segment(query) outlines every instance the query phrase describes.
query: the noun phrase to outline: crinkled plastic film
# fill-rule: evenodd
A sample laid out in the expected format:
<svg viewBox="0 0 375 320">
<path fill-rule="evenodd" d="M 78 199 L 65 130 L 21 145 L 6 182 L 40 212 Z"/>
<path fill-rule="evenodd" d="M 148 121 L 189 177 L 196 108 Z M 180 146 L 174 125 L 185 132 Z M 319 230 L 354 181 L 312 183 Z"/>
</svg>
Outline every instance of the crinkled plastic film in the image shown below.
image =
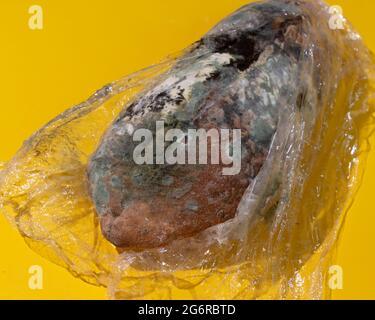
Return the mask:
<svg viewBox="0 0 375 320">
<path fill-rule="evenodd" d="M 298 63 L 301 74 L 299 85 L 282 107 L 277 129 L 268 157 L 259 174 L 243 195 L 234 218 L 204 231 L 193 237 L 177 240 L 163 247 L 136 251 L 118 250 L 102 236 L 95 210 L 88 193 L 87 165 L 91 155 L 96 149 L 104 133 L 124 107 L 151 85 L 169 74 L 176 60 L 184 59 L 185 51 L 159 64 L 112 83 L 97 92 L 85 102 L 63 113 L 34 134 L 0 172 L 0 208 L 33 250 L 70 271 L 73 275 L 93 284 L 107 287 L 111 299 L 138 299 L 142 298 L 165 299 L 177 298 L 196 299 L 317 299 L 330 297 L 326 275 L 348 209 L 359 186 L 369 148 L 368 139 L 373 127 L 374 64 L 371 56 L 360 37 L 345 20 L 345 30 L 330 30 L 328 7 L 319 1 L 299 1 L 305 17 L 303 47 Z M 298 96 L 303 91 L 302 101 Z"/>
</svg>

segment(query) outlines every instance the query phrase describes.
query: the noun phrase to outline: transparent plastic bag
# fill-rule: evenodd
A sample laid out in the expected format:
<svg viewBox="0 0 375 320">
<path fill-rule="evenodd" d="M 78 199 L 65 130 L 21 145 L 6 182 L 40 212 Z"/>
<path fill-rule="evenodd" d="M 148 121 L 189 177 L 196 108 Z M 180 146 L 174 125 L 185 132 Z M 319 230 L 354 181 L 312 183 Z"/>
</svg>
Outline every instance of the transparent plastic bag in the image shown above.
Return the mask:
<svg viewBox="0 0 375 320">
<path fill-rule="evenodd" d="M 243 195 L 234 218 L 209 228 L 194 236 L 176 240 L 162 247 L 142 250 L 119 250 L 104 238 L 100 229 L 98 217 L 89 193 L 87 177 L 87 166 L 103 135 L 124 108 L 153 86 L 173 73 L 176 63 L 189 63 L 188 59 L 197 59 L 193 54 L 197 44 L 157 65 L 129 76 L 105 86 L 85 102 L 64 112 L 33 135 L 0 172 L 0 209 L 17 228 L 31 248 L 51 261 L 62 266 L 86 282 L 107 287 L 110 297 L 120 299 L 158 298 L 215 299 L 283 299 L 328 298 L 326 275 L 345 216 L 360 183 L 369 146 L 368 138 L 373 128 L 374 95 L 374 66 L 372 57 L 359 36 L 344 19 L 344 29 L 331 29 L 329 8 L 320 1 L 274 0 L 257 4 L 285 9 L 285 15 L 295 15 L 288 6 L 298 6 L 298 15 L 302 18 L 302 48 L 296 62 L 300 75 L 298 84 L 283 103 L 275 133 L 268 156 L 259 173 Z M 210 54 L 199 50 L 199 55 Z"/>
</svg>

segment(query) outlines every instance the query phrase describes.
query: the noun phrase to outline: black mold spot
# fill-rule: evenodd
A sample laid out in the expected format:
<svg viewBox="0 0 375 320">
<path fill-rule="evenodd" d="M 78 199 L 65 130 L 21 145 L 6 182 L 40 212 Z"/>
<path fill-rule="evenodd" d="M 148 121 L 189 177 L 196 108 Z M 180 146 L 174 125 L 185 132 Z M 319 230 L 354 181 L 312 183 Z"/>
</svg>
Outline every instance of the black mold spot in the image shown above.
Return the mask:
<svg viewBox="0 0 375 320">
<path fill-rule="evenodd" d="M 215 80 L 219 78 L 221 74 L 222 73 L 218 70 L 217 70 L 212 73 L 210 75 L 207 79 L 208 80 Z"/>
<path fill-rule="evenodd" d="M 302 109 L 303 106 L 306 100 L 307 92 L 307 90 L 306 89 L 299 93 L 299 95 L 297 97 L 296 105 L 299 110 Z"/>
<path fill-rule="evenodd" d="M 219 53 L 229 53 L 235 57 L 231 64 L 236 67 L 241 71 L 246 70 L 253 63 L 258 60 L 259 57 L 267 45 L 274 44 L 277 39 L 286 45 L 284 49 L 287 52 L 292 56 L 298 59 L 301 53 L 301 48 L 300 44 L 285 40 L 285 33 L 289 26 L 293 25 L 298 26 L 298 31 L 302 33 L 301 26 L 303 23 L 303 16 L 295 16 L 285 17 L 275 16 L 274 18 L 260 27 L 256 30 L 244 32 L 239 32 L 232 34 L 221 34 L 206 38 L 204 38 L 204 44 L 213 47 L 213 51 Z M 278 23 L 277 18 L 281 18 L 284 20 Z"/>
<path fill-rule="evenodd" d="M 233 36 L 226 34 L 216 36 L 212 39 L 206 39 L 209 41 L 213 41 L 214 48 L 214 52 L 221 53 L 228 53 L 238 58 L 233 60 L 231 64 L 238 68 L 238 69 L 242 71 L 247 69 L 253 62 L 257 60 L 261 52 L 260 50 L 257 50 L 255 41 L 250 35 L 242 34 Z"/>
<path fill-rule="evenodd" d="M 180 105 L 185 99 L 183 96 L 184 91 L 181 87 L 177 87 L 178 91 L 177 97 L 173 98 L 170 96 L 168 92 L 164 91 L 155 96 L 147 107 L 152 111 L 157 112 L 163 109 L 166 104 L 170 103 L 174 103 L 178 105 Z"/>
<path fill-rule="evenodd" d="M 117 122 L 126 116 L 130 117 L 139 114 L 144 115 L 144 108 L 147 108 L 154 112 L 158 112 L 162 110 L 166 104 L 170 103 L 174 103 L 180 105 L 185 99 L 183 95 L 185 90 L 179 86 L 177 88 L 178 90 L 177 97 L 171 97 L 168 91 L 164 91 L 159 93 L 152 97 L 150 99 L 147 104 L 146 104 L 137 112 L 134 111 L 135 106 L 140 103 L 145 103 L 140 101 L 133 103 L 126 109 L 125 113 L 118 118 Z"/>
<path fill-rule="evenodd" d="M 114 123 L 117 124 L 122 121 L 122 119 L 126 117 L 127 116 L 134 114 L 134 108 L 136 104 L 137 103 L 133 102 L 124 110 L 122 110 L 117 118 Z"/>
</svg>

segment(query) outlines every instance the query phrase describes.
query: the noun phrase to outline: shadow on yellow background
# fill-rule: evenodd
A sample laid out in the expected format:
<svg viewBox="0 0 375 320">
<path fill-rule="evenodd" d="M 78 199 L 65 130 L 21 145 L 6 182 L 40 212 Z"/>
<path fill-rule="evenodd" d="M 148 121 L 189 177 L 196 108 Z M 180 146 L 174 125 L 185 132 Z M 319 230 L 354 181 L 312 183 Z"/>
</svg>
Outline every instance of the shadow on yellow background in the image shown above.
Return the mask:
<svg viewBox="0 0 375 320">
<path fill-rule="evenodd" d="M 191 0 L 187 1 L 169 0 L 91 0 L 39 1 L 7 0 L 2 6 L 2 18 L 0 22 L 0 37 L 2 44 L 0 55 L 1 84 L 0 129 L 0 162 L 5 162 L 15 153 L 25 139 L 59 113 L 84 100 L 93 92 L 105 84 L 144 67 L 156 63 L 169 54 L 180 50 L 196 40 L 222 18 L 249 1 L 243 0 Z M 0 299 L 106 299 L 106 289 L 88 285 L 70 275 L 66 270 L 54 265 L 31 251 L 18 234 L 7 222 L 4 217 L 0 215 Z M 375 299 L 375 254 L 373 248 L 375 244 L 375 149 L 370 154 L 367 170 L 359 193 L 349 213 L 338 250 L 337 264 L 344 269 L 344 289 L 333 291 L 333 299 Z M 335 0 L 328 3 L 339 5 L 343 8 L 345 16 L 349 19 L 364 38 L 370 48 L 375 51 L 374 17 L 375 0 Z M 30 30 L 28 24 L 29 17 L 28 8 L 36 4 L 43 8 L 44 18 L 44 30 Z M 41 265 L 44 271 L 43 290 L 29 290 L 29 268 L 34 265 Z"/>
</svg>

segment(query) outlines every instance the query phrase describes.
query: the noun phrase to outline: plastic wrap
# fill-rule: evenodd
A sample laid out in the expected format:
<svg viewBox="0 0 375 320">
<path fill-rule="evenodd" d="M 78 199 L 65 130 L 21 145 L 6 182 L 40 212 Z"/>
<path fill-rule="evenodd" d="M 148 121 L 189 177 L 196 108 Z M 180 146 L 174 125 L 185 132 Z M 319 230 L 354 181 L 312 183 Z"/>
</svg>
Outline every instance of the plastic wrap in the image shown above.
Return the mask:
<svg viewBox="0 0 375 320">
<path fill-rule="evenodd" d="M 344 19 L 344 29 L 332 29 L 329 24 L 330 16 L 328 7 L 320 1 L 275 1 L 266 1 L 266 5 L 284 7 L 283 15 L 302 18 L 301 45 L 295 64 L 299 71 L 299 82 L 283 104 L 268 156 L 259 173 L 243 194 L 234 218 L 213 226 L 193 236 L 176 240 L 161 247 L 139 250 L 119 249 L 104 238 L 100 229 L 98 216 L 89 193 L 87 166 L 91 156 L 99 146 L 103 135 L 122 111 L 147 90 L 172 73 L 176 64 L 197 57 L 191 56 L 197 44 L 159 64 L 109 84 L 97 92 L 85 102 L 68 110 L 50 122 L 32 136 L 0 172 L 0 209 L 14 225 L 31 248 L 51 261 L 62 266 L 86 282 L 107 287 L 110 298 L 123 299 L 156 298 L 217 299 L 281 299 L 328 298 L 327 272 L 347 211 L 359 186 L 368 149 L 368 138 L 373 126 L 372 114 L 374 110 L 373 91 L 374 64 L 371 56 L 360 37 Z M 289 6 L 298 6 L 298 13 L 288 11 Z"/>
</svg>

